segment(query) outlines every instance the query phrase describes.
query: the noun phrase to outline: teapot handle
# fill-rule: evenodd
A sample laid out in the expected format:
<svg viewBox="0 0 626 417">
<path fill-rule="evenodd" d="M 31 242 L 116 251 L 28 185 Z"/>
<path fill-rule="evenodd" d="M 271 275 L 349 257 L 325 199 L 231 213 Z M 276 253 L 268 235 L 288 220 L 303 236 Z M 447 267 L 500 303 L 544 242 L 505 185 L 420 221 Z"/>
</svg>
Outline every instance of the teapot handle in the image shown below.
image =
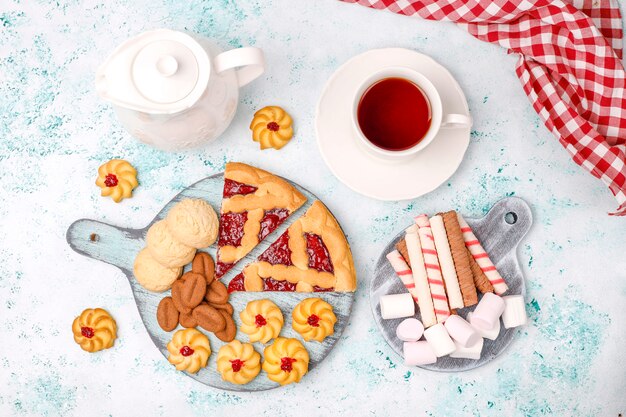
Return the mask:
<svg viewBox="0 0 626 417">
<path fill-rule="evenodd" d="M 254 47 L 244 47 L 224 52 L 215 57 L 214 61 L 215 69 L 219 73 L 232 68 L 239 67 L 235 72 L 237 76 L 239 88 L 244 86 L 260 76 L 264 72 L 265 64 L 264 55 L 261 49 Z"/>
</svg>

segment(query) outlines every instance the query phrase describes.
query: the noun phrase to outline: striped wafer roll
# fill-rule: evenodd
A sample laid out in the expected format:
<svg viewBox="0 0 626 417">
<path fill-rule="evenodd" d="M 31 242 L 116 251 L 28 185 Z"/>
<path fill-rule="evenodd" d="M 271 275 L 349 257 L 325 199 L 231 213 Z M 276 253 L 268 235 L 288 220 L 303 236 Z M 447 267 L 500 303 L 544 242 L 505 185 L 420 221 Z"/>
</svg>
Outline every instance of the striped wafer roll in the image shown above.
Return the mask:
<svg viewBox="0 0 626 417">
<path fill-rule="evenodd" d="M 457 213 L 458 221 L 461 227 L 464 241 L 472 256 L 475 260 L 492 285 L 496 294 L 501 295 L 505 293 L 508 289 L 507 284 L 497 270 L 493 263 L 489 258 L 486 252 L 463 217 Z"/>
<path fill-rule="evenodd" d="M 427 216 L 425 214 L 415 217 L 415 222 L 419 228 L 418 233 L 425 265 L 436 316 L 438 323 L 443 323 L 450 315 L 450 311 L 444 285 L 436 249 L 429 221 Z"/>
<path fill-rule="evenodd" d="M 439 214 L 443 218 L 447 236 L 460 288 L 463 298 L 464 306 L 467 307 L 477 304 L 478 300 L 476 289 L 469 261 L 469 255 L 466 249 L 460 225 L 455 211 L 447 211 L 449 212 Z"/>
<path fill-rule="evenodd" d="M 423 324 L 425 328 L 435 325 L 437 321 L 430 289 L 419 237 L 417 225 L 414 225 L 407 229 L 405 237 L 406 248 L 412 267 L 414 281 L 418 296 L 418 304 Z"/>
<path fill-rule="evenodd" d="M 447 296 L 449 301 L 450 309 L 463 308 L 464 304 L 449 245 L 442 217 L 438 215 L 430 217 L 430 224 L 438 256 Z"/>
<path fill-rule="evenodd" d="M 398 251 L 395 250 L 386 255 L 386 256 L 395 272 L 401 280 L 405 287 L 409 292 L 416 303 L 418 302 L 418 295 L 415 286 L 411 269 L 408 266 Z"/>
<path fill-rule="evenodd" d="M 467 248 L 468 255 L 473 276 L 475 285 L 478 290 L 483 294 L 489 292 L 494 293 L 494 288 L 476 261 L 472 256 L 470 251 Z"/>
</svg>

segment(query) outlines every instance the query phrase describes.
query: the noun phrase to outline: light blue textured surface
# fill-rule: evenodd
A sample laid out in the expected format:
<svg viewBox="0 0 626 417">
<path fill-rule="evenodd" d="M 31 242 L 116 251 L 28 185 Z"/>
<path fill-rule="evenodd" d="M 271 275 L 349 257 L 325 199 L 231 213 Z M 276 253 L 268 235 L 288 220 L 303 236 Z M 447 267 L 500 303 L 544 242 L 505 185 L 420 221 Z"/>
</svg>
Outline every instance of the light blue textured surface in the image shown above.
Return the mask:
<svg viewBox="0 0 626 417">
<path fill-rule="evenodd" d="M 543 126 L 529 105 L 512 70 L 516 58 L 494 46 L 481 43 L 450 24 L 420 21 L 328 0 L 200 1 L 127 1 L 16 2 L 3 0 L 0 6 L 0 314 L 0 415 L 28 416 L 145 415 L 268 415 L 317 414 L 437 416 L 614 416 L 626 410 L 626 320 L 623 306 L 626 299 L 626 219 L 605 216 L 616 203 L 602 184 L 578 168 Z M 211 389 L 177 373 L 155 348 L 143 327 L 124 276 L 116 268 L 78 256 L 65 244 L 65 230 L 74 219 L 86 217 L 137 228 L 144 226 L 182 188 L 221 169 L 229 159 L 251 162 L 293 179 L 321 197 L 338 217 L 352 245 L 360 281 L 351 322 L 331 355 L 300 384 L 269 393 L 233 394 Z M 535 225 L 519 250 L 527 281 L 530 323 L 502 357 L 481 369 L 452 376 L 405 367 L 386 345 L 372 322 L 366 289 L 374 263 L 384 245 L 414 214 L 458 207 L 467 217 L 480 217 L 496 201 L 507 195 L 520 195 L 534 206 Z M 380 203 L 352 193 L 329 173 L 316 149 L 313 127 L 314 107 L 325 81 L 341 63 L 366 49 L 392 46 L 409 47 L 430 55 L 450 69 L 464 88 L 475 123 L 471 146 L 458 172 L 438 190 L 413 202 Z M 215 39 L 224 48 L 255 44 L 265 50 L 268 62 L 266 75 L 243 90 L 236 120 L 220 141 L 204 149 L 169 155 L 137 143 L 117 124 L 110 107 L 95 96 L 92 77 L 97 66 L 114 47 L 132 35 L 158 26 L 193 31 Z M 83 352 L 73 343 L 69 326 L 83 308 L 106 307 L 119 323 L 119 338 L 114 348 L 91 356 Z M 296 138 L 280 152 L 257 150 L 247 128 L 252 112 L 269 103 L 283 106 L 295 116 Z M 133 199 L 117 204 L 100 197 L 94 183 L 97 166 L 114 156 L 128 159 L 138 168 L 141 185 Z"/>
</svg>

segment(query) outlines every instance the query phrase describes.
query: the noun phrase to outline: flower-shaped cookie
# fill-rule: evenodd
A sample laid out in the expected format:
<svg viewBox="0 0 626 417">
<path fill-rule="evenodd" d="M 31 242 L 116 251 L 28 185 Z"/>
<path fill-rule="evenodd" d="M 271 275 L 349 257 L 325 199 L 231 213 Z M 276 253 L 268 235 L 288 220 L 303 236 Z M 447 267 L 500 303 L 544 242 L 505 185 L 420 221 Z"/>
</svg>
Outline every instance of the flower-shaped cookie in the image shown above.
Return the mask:
<svg viewBox="0 0 626 417">
<path fill-rule="evenodd" d="M 242 324 L 240 328 L 243 332 L 249 335 L 250 342 L 254 342 L 259 341 L 266 344 L 269 340 L 278 336 L 283 325 L 284 319 L 281 311 L 276 304 L 266 298 L 261 300 L 254 300 L 249 302 L 244 310 L 240 314 Z"/>
<path fill-rule="evenodd" d="M 277 382 L 281 385 L 285 385 L 294 382 L 299 382 L 304 375 L 308 372 L 309 358 L 309 354 L 301 342 L 293 338 L 284 338 L 280 337 L 275 340 L 273 344 L 265 348 L 264 353 L 264 361 L 262 367 L 267 373 L 270 380 Z"/>
<path fill-rule="evenodd" d="M 120 159 L 114 159 L 98 167 L 98 177 L 95 184 L 101 187 L 101 196 L 111 196 L 114 201 L 118 203 L 124 199 L 132 197 L 132 190 L 138 186 L 137 173 L 134 167 L 127 161 Z"/>
<path fill-rule="evenodd" d="M 292 313 L 292 328 L 299 333 L 305 341 L 315 340 L 321 342 L 328 336 L 334 334 L 334 325 L 337 319 L 333 311 L 333 307 L 325 301 L 319 298 L 308 298 L 301 301 L 294 309 Z"/>
<path fill-rule="evenodd" d="M 117 326 L 115 321 L 107 311 L 100 308 L 94 309 L 86 309 L 73 321 L 72 328 L 75 342 L 84 350 L 88 352 L 95 352 L 112 347 L 117 336 Z"/>
<path fill-rule="evenodd" d="M 276 106 L 267 106 L 257 111 L 250 125 L 252 132 L 253 140 L 260 143 L 262 150 L 272 147 L 278 150 L 287 144 L 293 135 L 292 120 L 289 114 L 280 107 Z"/>
<path fill-rule="evenodd" d="M 221 347 L 218 354 L 217 361 L 217 369 L 221 374 L 223 380 L 236 384 L 246 384 L 253 380 L 259 373 L 261 369 L 260 358 L 260 354 L 254 350 L 253 344 L 243 343 L 237 340 L 233 341 Z"/>
<path fill-rule="evenodd" d="M 211 351 L 209 340 L 204 334 L 194 328 L 190 328 L 176 331 L 167 346 L 169 353 L 168 361 L 175 366 L 177 370 L 186 371 L 190 373 L 196 373 L 207 364 Z"/>
</svg>

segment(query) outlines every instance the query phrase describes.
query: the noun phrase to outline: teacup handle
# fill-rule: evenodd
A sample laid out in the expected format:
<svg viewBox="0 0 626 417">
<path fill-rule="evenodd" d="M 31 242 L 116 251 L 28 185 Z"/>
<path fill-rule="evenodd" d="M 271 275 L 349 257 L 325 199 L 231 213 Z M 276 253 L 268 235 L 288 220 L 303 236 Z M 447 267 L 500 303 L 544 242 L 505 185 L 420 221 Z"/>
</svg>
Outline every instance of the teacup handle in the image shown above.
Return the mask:
<svg viewBox="0 0 626 417">
<path fill-rule="evenodd" d="M 472 120 L 470 116 L 461 114 L 448 114 L 443 116 L 441 126 L 441 128 L 458 128 L 471 127 L 472 123 Z"/>
<path fill-rule="evenodd" d="M 260 76 L 264 72 L 265 64 L 264 55 L 261 49 L 254 47 L 243 47 L 224 52 L 215 57 L 214 62 L 215 69 L 219 73 L 232 68 L 241 67 L 235 71 L 237 76 L 239 88 L 244 86 Z"/>
</svg>

